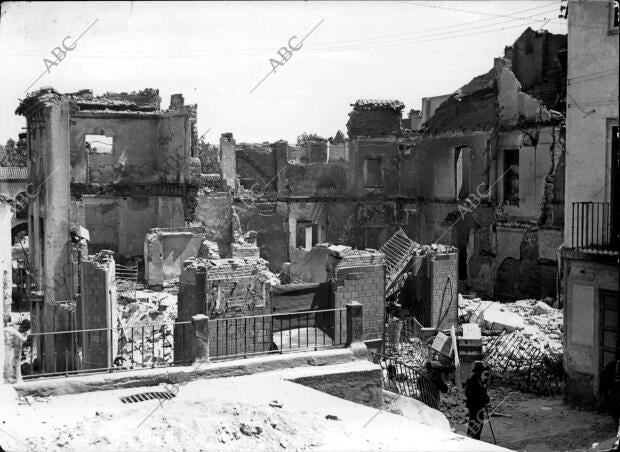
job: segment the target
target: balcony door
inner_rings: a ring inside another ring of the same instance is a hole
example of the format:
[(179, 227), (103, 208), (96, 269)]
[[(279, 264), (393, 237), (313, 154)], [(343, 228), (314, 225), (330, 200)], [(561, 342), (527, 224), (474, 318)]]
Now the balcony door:
[(600, 306), (600, 340), (599, 344), (600, 356), (600, 365), (602, 369), (610, 362), (615, 360), (618, 353), (620, 353), (620, 336), (619, 332), (620, 326), (620, 298), (618, 292), (601, 290), (599, 294)]

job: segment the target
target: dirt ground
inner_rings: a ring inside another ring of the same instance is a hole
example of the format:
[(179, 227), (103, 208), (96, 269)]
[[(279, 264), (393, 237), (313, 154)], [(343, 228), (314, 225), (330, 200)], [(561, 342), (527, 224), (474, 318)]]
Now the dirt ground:
[(120, 397), (162, 389), (158, 387), (132, 388), (70, 395), (34, 398), (4, 413), (0, 405), (0, 447), (8, 451), (46, 452), (54, 450), (71, 451), (242, 451), (274, 450), (371, 451), (465, 451), (478, 452), (504, 449), (463, 437), (448, 430), (427, 426), (390, 413), (350, 402), (282, 379), (277, 373), (194, 381), (181, 387), (176, 397), (160, 405), (156, 400), (125, 404), (120, 401)]
[[(518, 392), (494, 390), (490, 394), (492, 399), (490, 413), (506, 397), (497, 410), (500, 416), (492, 416), (490, 423), (498, 445), (513, 450), (532, 452), (561, 451), (591, 451), (594, 443), (609, 447), (616, 435), (617, 429), (609, 415), (572, 409), (563, 403), (561, 397), (547, 398), (537, 398)], [(487, 422), (482, 431), (481, 440), (493, 444), (493, 435)], [(456, 426), (457, 432), (466, 432), (467, 426), (462, 424)]]

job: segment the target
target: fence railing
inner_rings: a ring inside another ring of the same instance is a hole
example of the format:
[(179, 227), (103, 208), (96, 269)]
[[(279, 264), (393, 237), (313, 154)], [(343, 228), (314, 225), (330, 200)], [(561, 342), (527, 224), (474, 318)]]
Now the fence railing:
[(179, 328), (191, 330), (191, 322), (168, 323), (110, 328), (100, 328), (38, 333), (30, 333), (21, 350), (26, 358), (22, 360), (21, 371), (24, 379), (47, 376), (55, 376), (107, 371), (109, 372), (123, 370), (169, 366), (185, 362), (174, 357), (174, 329)]
[(245, 357), (258, 354), (279, 353), (306, 350), (316, 350), (344, 346), (346, 341), (346, 309), (342, 308), (318, 310), (226, 318), (214, 318), (209, 321), (209, 346), (211, 358), (226, 358)]
[(613, 225), (612, 218), (613, 213), (611, 209), (611, 203), (607, 202), (574, 202), (572, 205), (572, 242), (573, 248), (579, 249), (594, 254), (612, 254), (617, 253), (618, 244), (615, 230), (619, 225)]
[(405, 364), (397, 359), (373, 352), (372, 357), (373, 362), (380, 365), (383, 375), (383, 389), (413, 398), (420, 401), (430, 407), (437, 409), (439, 408), (439, 391), (433, 382), (425, 375), (411, 366)]
[(563, 385), (563, 364), (561, 355), (553, 356), (543, 353), (539, 346), (517, 331), (510, 333), (503, 333), (495, 337), (483, 348), (483, 360), (490, 367), (493, 378), (499, 378), (518, 387), (522, 390), (545, 396), (552, 396), (561, 393)]
[[(195, 325), (190, 320), (157, 324), (123, 326), (115, 328), (100, 328), (37, 333), (31, 333), (23, 346), (22, 375), (24, 379), (102, 372), (109, 372), (190, 364), (194, 359), (198, 339)], [(331, 309), (225, 318), (208, 319), (208, 339), (209, 355), (211, 359), (231, 359), (256, 355), (344, 347), (347, 340), (346, 308)]]

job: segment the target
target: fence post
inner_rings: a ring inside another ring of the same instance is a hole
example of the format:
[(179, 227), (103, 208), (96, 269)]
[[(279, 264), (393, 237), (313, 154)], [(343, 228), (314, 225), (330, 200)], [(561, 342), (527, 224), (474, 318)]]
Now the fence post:
[(346, 304), (347, 343), (346, 344), (352, 351), (355, 357), (363, 359), (367, 359), (367, 349), (365, 344), (363, 341), (363, 326), (362, 321), (363, 305), (356, 301), (352, 301)]
[(199, 362), (206, 363), (210, 362), (209, 351), (209, 318), (203, 314), (198, 314), (193, 316), (192, 317), (192, 322), (196, 345), (196, 355), (194, 358), (194, 362)]

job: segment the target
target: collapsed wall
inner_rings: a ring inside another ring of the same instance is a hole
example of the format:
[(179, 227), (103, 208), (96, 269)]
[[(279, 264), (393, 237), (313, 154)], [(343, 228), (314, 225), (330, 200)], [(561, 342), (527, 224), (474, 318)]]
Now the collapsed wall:
[[(235, 318), (249, 316), (262, 316), (271, 313), (271, 306), (269, 292), (271, 285), (278, 282), (268, 270), (266, 261), (260, 258), (205, 259), (196, 258), (186, 261), (180, 279), (177, 322), (189, 322), (195, 314), (203, 314), (216, 321), (209, 327), (210, 356), (234, 355), (237, 351), (238, 338), (245, 338), (244, 346), (247, 353), (270, 351), (272, 342), (271, 322), (260, 321), (265, 318), (244, 319), (240, 322), (234, 322)], [(197, 356), (198, 350), (193, 331), (185, 325), (175, 325), (174, 341), (175, 351), (174, 356), (176, 361), (188, 361)]]
[(201, 227), (185, 227), (181, 228), (159, 228), (151, 229), (144, 240), (145, 281), (149, 287), (162, 291), (165, 280), (177, 278), (181, 273), (184, 261), (191, 257), (196, 257), (203, 244), (205, 229)]

